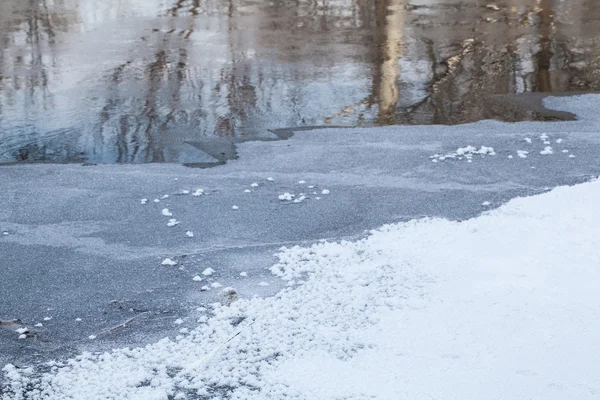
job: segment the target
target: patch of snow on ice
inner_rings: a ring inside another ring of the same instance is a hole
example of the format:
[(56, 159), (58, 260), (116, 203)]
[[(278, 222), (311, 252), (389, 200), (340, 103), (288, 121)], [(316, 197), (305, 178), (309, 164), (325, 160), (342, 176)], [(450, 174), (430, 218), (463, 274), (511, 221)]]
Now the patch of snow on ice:
[(186, 237), (190, 238), (194, 237), (194, 233), (191, 231), (186, 231), (185, 234)]
[(173, 227), (180, 224), (181, 222), (173, 218), (174, 219), (169, 219), (169, 222), (167, 224), (168, 227)]
[(202, 275), (206, 276), (210, 276), (214, 274), (215, 272), (215, 270), (209, 267), (210, 268), (206, 268), (202, 273)]
[(141, 198), (140, 204), (144, 205), (147, 204), (148, 200), (149, 199), (144, 198), (142, 200)]
[(197, 196), (202, 196), (204, 194), (204, 190), (201, 188), (199, 188), (195, 190), (192, 194), (192, 196), (199, 197)]
[(278, 199), (284, 201), (291, 201), (296, 196), (290, 193), (286, 192), (283, 194), (278, 196)]
[(524, 159), (528, 157), (529, 152), (524, 150), (517, 150), (517, 156)]
[(161, 265), (169, 266), (173, 266), (177, 265), (177, 262), (169, 258), (165, 258), (161, 263)]
[(172, 212), (169, 212), (171, 211), (167, 208), (163, 208), (165, 209), (162, 209), (161, 214), (164, 216), (173, 216)]
[(540, 154), (545, 155), (549, 155), (554, 154), (553, 148), (551, 146), (547, 146), (543, 149), (545, 150), (540, 151)]

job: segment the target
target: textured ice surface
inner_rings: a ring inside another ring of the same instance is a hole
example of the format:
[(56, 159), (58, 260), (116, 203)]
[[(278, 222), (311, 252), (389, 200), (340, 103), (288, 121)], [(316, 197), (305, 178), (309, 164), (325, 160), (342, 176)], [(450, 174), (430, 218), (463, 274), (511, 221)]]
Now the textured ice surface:
[[(14, 165), (0, 168), (0, 231), (9, 233), (0, 237), (2, 277), (0, 284), (0, 316), (1, 320), (19, 319), (30, 328), (47, 316), (54, 317), (32, 331), (36, 339), (18, 340), (14, 333), (0, 328), (0, 364), (33, 362), (84, 350), (103, 350), (125, 345), (139, 346), (179, 332), (170, 321), (195, 315), (198, 306), (222, 300), (216, 290), (201, 292), (193, 278), (210, 264), (219, 271), (218, 283), (236, 289), (241, 298), (272, 295), (286, 285), (272, 277), (268, 269), (274, 262), (273, 256), (282, 245), (309, 244), (324, 238), (355, 239), (363, 236), (365, 231), (385, 224), (427, 216), (463, 220), (487, 210), (481, 203), (488, 201), (495, 207), (515, 197), (539, 193), (555, 186), (582, 182), (600, 173), (600, 131), (596, 113), (597, 96), (548, 100), (552, 105), (584, 110), (582, 120), (572, 122), (507, 124), (491, 121), (453, 127), (437, 126), (397, 127), (301, 131), (287, 141), (243, 143), (239, 148), (240, 158), (223, 166), (202, 170), (173, 165)], [(444, 161), (432, 163), (429, 158), (432, 154), (449, 154), (471, 143), (492, 148), (496, 156), (478, 154), (471, 163)], [(277, 200), (280, 193), (298, 193), (300, 179), (310, 183), (316, 193), (331, 191), (327, 196), (308, 194), (301, 204)], [(161, 211), (165, 207), (176, 214), (178, 224), (168, 228)], [(546, 146), (539, 138), (544, 133), (553, 144), (554, 154), (540, 155)], [(177, 259), (178, 265), (171, 269), (160, 265), (165, 258)], [(182, 187), (197, 188), (193, 196), (182, 195)], [(253, 182), (262, 182), (249, 194), (243, 192)], [(140, 198), (162, 200), (141, 205)], [(527, 158), (516, 157), (518, 150), (527, 151)], [(237, 212), (231, 212), (232, 203), (241, 207)], [(193, 239), (184, 235), (188, 230), (194, 232)], [(92, 344), (87, 338), (91, 335), (98, 337)], [(216, 281), (206, 280), (207, 290)], [(75, 317), (85, 317), (82, 322), (74, 323)], [(241, 272), (248, 272), (249, 278), (240, 277)], [(525, 137), (535, 138), (529, 144)]]

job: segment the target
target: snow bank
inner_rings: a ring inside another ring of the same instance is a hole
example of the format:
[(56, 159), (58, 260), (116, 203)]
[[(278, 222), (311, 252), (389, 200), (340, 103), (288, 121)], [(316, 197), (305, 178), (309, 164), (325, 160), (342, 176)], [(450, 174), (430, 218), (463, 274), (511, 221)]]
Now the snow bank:
[(134, 349), (119, 349), (105, 354), (83, 354), (40, 375), (31, 370), (5, 366), (3, 399), (222, 399), (522, 399), (597, 399), (600, 395), (600, 379), (598, 375), (600, 316), (600, 250), (600, 181), (573, 187), (561, 187), (540, 196), (517, 199), (480, 217), (462, 222), (427, 219), (382, 227), (361, 240), (283, 249), (271, 272), (293, 285), (273, 297), (245, 299), (212, 306), (213, 317), (185, 336)]

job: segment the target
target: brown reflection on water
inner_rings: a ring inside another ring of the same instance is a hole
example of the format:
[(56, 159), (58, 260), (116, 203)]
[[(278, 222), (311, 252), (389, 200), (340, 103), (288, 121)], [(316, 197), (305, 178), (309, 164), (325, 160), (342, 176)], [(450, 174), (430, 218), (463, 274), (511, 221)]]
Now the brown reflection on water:
[(490, 1), (468, 0), (276, 0), (269, 2), (230, 0), (3, 0), (0, 5), (0, 162), (28, 161), (147, 162), (202, 162), (212, 160), (202, 150), (220, 160), (232, 157), (231, 142), (273, 137), (269, 129), (297, 126), (330, 125), (453, 124), (493, 118), (511, 121), (538, 118), (534, 113), (491, 103), (492, 94), (600, 90), (600, 50), (596, 44), (600, 29), (600, 4), (586, 0), (512, 0)]

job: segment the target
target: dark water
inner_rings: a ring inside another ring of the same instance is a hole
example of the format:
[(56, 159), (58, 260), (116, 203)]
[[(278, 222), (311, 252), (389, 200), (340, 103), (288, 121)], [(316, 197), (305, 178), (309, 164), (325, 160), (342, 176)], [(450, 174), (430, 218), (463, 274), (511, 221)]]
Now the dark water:
[(391, 124), (455, 124), (490, 118), (512, 121), (540, 118), (536, 113), (499, 106), (491, 100), (494, 94), (599, 90), (600, 86), (600, 4), (594, 0), (514, 0), (490, 1), (466, 0), (323, 0), (301, 1), (147, 0), (1, 0), (0, 5), (0, 162), (97, 162), (108, 163), (181, 162), (187, 163), (215, 161), (205, 153), (230, 158), (230, 143), (252, 139), (275, 139), (269, 129), (324, 125), (367, 126)]

